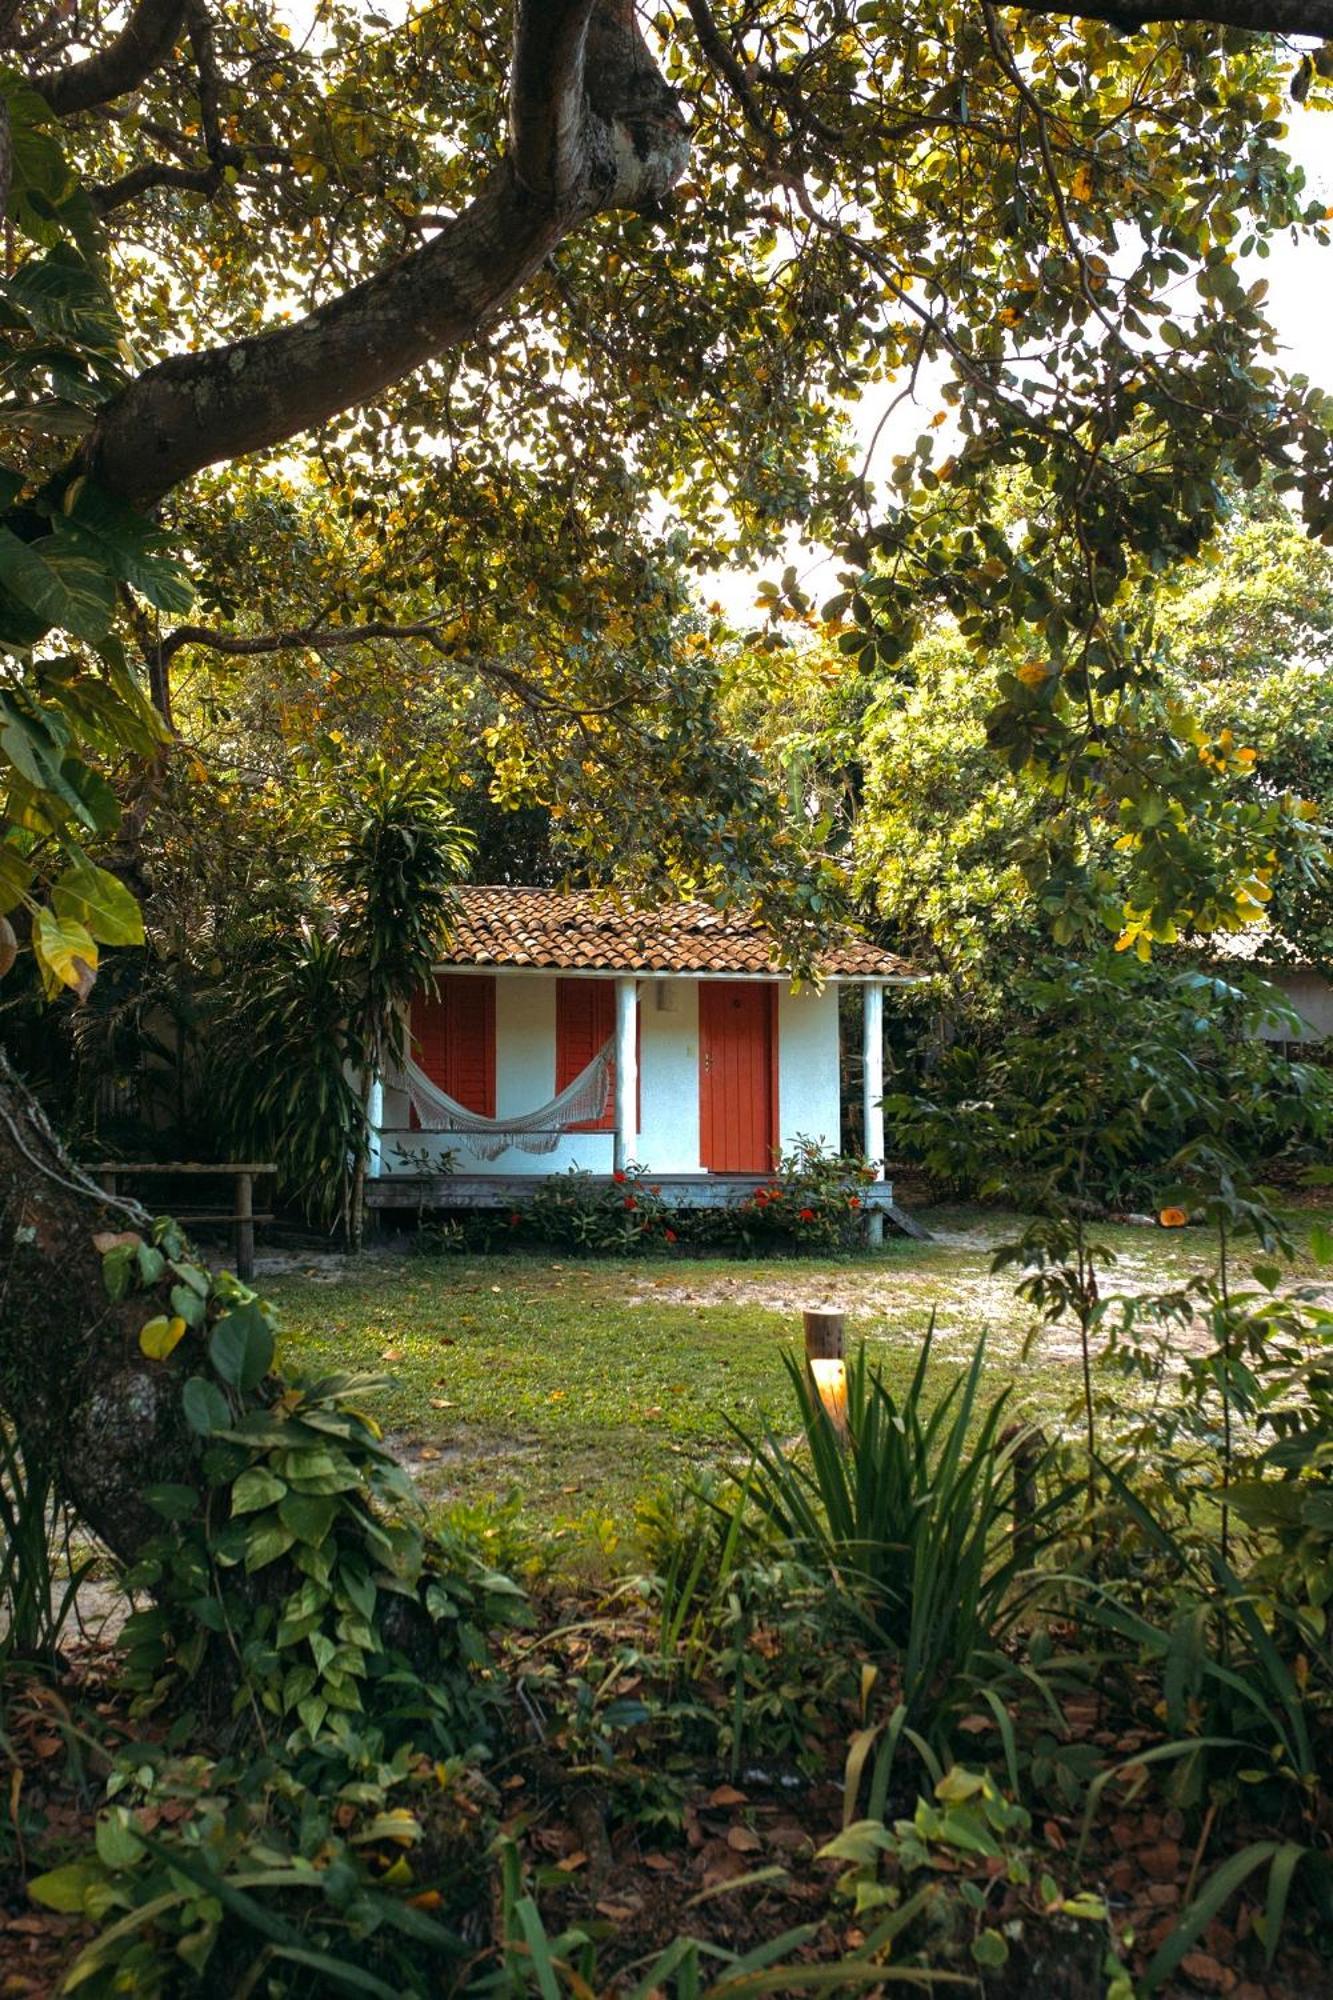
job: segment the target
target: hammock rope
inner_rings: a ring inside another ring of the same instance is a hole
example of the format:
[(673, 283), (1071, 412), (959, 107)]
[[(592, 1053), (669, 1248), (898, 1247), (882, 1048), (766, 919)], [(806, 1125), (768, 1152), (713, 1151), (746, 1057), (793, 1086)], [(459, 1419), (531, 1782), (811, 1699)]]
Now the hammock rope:
[(423, 1131), (456, 1133), (478, 1157), (491, 1161), (511, 1147), (530, 1154), (549, 1154), (555, 1150), (563, 1133), (570, 1127), (599, 1120), (606, 1111), (613, 1083), (615, 1039), (613, 1035), (569, 1084), (551, 1100), (530, 1112), (493, 1119), (465, 1108), (445, 1092), (406, 1053), (399, 1071), (385, 1079), (388, 1087), (405, 1090)]

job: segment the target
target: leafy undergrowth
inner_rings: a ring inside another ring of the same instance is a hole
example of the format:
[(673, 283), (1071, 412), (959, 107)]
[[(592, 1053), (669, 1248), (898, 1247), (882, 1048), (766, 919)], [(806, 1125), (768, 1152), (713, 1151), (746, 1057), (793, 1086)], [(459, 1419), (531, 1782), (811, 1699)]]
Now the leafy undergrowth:
[[(984, 1706), (960, 1712), (955, 1736), (963, 1763), (936, 1768), (906, 1749), (896, 1762), (879, 1823), (860, 1818), (873, 1759), (862, 1756), (870, 1659), (856, 1646), (801, 1667), (781, 1630), (755, 1626), (745, 1721), (754, 1749), (728, 1736), (738, 1706), (728, 1661), (691, 1678), (688, 1699), (662, 1665), (654, 1607), (637, 1594), (563, 1591), (539, 1599), (537, 1629), (512, 1640), (504, 1664), (514, 1676), (513, 1747), (490, 1768), (490, 1887), (471, 1906), (467, 1957), (420, 1992), (542, 1992), (548, 1972), (561, 1994), (631, 1993), (685, 1937), (695, 1942), (704, 1989), (863, 1992), (924, 1967), (990, 1999), (1099, 2000), (1137, 1986), (1215, 1863), (1272, 1832), (1258, 1814), (1208, 1814), (1203, 1832), (1142, 1759), (1159, 1732), (1127, 1725), (1094, 1691), (1062, 1703), (1063, 1725), (1034, 1733), (1026, 1808), (982, 1772), (1006, 1762), (996, 1714)], [(53, 1995), (95, 1932), (87, 1920), (34, 1905), (25, 1884), (91, 1849), (107, 1773), (132, 1741), (159, 1751), (167, 1728), (132, 1719), (108, 1648), (75, 1646), (57, 1683), (10, 1673), (3, 1734), (5, 1814), (0, 1840), (0, 1993)], [(1265, 1966), (1261, 1875), (1203, 1924), (1160, 1993), (1248, 2000), (1319, 2000), (1333, 1991), (1325, 1938), (1289, 1921), (1273, 1967)], [(149, 1836), (183, 1828), (197, 1808), (184, 1798), (137, 1807), (132, 1823)], [(1110, 1768), (1121, 1771), (1089, 1823), (1068, 1774)], [(739, 1972), (731, 1960), (779, 1963), (780, 1978)], [(687, 1992), (669, 1968), (655, 1990)]]

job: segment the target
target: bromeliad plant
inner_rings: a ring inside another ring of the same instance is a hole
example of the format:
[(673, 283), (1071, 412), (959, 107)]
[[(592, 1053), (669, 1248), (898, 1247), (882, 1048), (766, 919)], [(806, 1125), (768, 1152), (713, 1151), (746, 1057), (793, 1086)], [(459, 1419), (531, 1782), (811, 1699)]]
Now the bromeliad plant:
[(797, 1457), (771, 1431), (756, 1439), (737, 1429), (751, 1459), (739, 1505), (755, 1507), (766, 1526), (803, 1561), (835, 1578), (845, 1590), (849, 1614), (897, 1659), (906, 1710), (944, 1714), (950, 1689), (959, 1685), (1011, 1624), (1023, 1599), (1018, 1580), (1064, 1505), (1064, 1489), (1037, 1500), (1021, 1536), (1009, 1533), (1016, 1484), (1033, 1488), (1050, 1455), (1037, 1433), (1020, 1424), (1006, 1428), (1010, 1389), (983, 1404), (984, 1336), (967, 1364), (929, 1409), (925, 1392), (933, 1341), (932, 1320), (907, 1392), (899, 1400), (861, 1348), (847, 1366), (846, 1439), (830, 1417), (804, 1364), (786, 1356), (806, 1451)]

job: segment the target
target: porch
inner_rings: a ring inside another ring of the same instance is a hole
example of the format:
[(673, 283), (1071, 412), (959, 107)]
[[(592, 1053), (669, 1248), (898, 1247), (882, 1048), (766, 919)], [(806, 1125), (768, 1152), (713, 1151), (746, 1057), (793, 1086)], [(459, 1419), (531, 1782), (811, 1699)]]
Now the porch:
[[(398, 1173), (371, 1181), (367, 1187), (367, 1208), (390, 1213), (506, 1209), (524, 1205), (547, 1183), (549, 1175), (526, 1173), (489, 1174)], [(698, 1172), (653, 1177), (653, 1186), (670, 1208), (721, 1208), (748, 1200), (770, 1180), (770, 1176)], [(893, 1182), (883, 1179), (863, 1184), (859, 1194), (871, 1240), (879, 1240), (885, 1220), (910, 1237), (928, 1241), (929, 1232), (895, 1201)], [(613, 1175), (589, 1175), (590, 1186), (598, 1191), (615, 1184)]]
[(773, 956), (773, 939), (752, 923), (699, 906), (628, 912), (578, 893), (520, 889), (464, 888), (450, 956), (411, 1008), (407, 1051), (400, 1073), (379, 1080), (374, 1092), (368, 1207), (380, 1211), (514, 1206), (550, 1177), (576, 1168), (598, 1185), (636, 1164), (675, 1207), (718, 1207), (746, 1199), (803, 1143), (840, 1153), (842, 1129), (841, 1013), (844, 995), (860, 995), (863, 1153), (876, 1176), (865, 1185), (867, 1220), (876, 1236), (887, 1213), (904, 1228), (884, 1172), (883, 1005), (885, 986), (914, 981), (913, 969), (881, 948), (845, 933), (827, 945), (816, 980), (798, 986)]

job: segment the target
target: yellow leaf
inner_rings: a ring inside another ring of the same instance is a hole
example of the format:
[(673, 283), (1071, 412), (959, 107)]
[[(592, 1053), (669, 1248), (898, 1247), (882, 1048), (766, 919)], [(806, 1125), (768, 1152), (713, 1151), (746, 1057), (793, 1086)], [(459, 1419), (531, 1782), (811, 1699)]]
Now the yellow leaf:
[(172, 1352), (186, 1331), (187, 1324), (183, 1317), (158, 1316), (150, 1320), (140, 1329), (139, 1342), (141, 1350), (146, 1357), (155, 1360), (165, 1360)]
[(47, 998), (55, 998), (63, 985), (71, 988), (85, 1000), (96, 978), (98, 959), (97, 947), (86, 927), (72, 918), (58, 916), (53, 910), (43, 907), (37, 910), (32, 924), (31, 939)]

